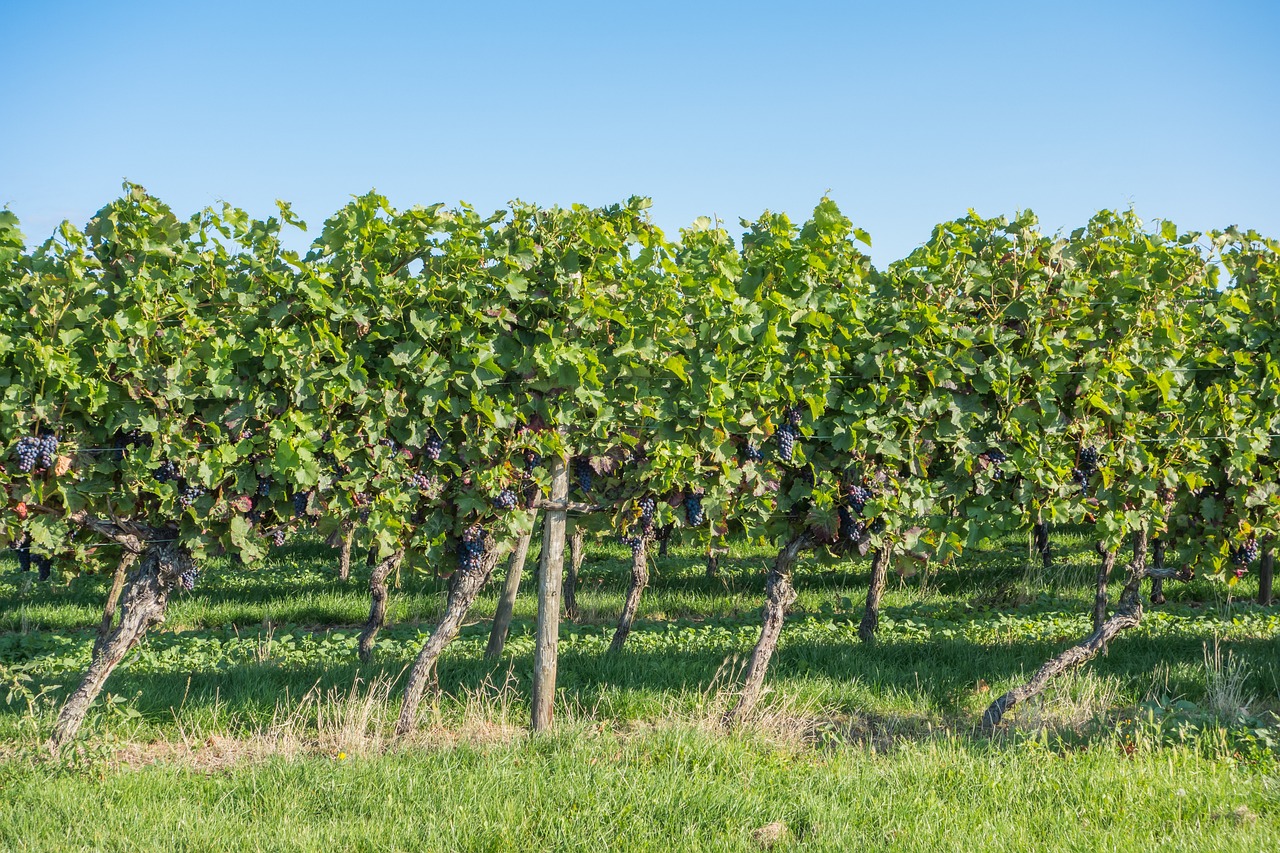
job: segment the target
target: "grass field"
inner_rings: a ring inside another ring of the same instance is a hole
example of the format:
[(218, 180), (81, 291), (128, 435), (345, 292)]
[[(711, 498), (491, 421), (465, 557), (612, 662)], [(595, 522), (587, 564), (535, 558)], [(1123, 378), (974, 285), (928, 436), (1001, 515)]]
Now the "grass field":
[(442, 605), (444, 581), (407, 574), (400, 578), (374, 663), (359, 665), (353, 648), (368, 602), (363, 578), (337, 581), (335, 553), (313, 541), (286, 547), (261, 569), (208, 564), (194, 593), (175, 598), (167, 621), (113, 675), (76, 754), (49, 761), (39, 751), (58, 701), (86, 665), (107, 582), (94, 576), (39, 583), (0, 560), (0, 699), (0, 849), (355, 849), (758, 849), (776, 838), (784, 847), (931, 849), (1075, 848), (1274, 849), (1280, 847), (1280, 611), (1249, 603), (1256, 586), (1249, 577), (1232, 590), (1203, 581), (1167, 585), (1168, 602), (1111, 645), (1109, 653), (1014, 713), (1007, 731), (990, 740), (975, 731), (985, 705), (1088, 630), (1094, 555), (1082, 535), (1064, 531), (1053, 542), (1062, 555), (1054, 569), (1029, 571), (1025, 542), (1010, 540), (927, 577), (891, 578), (877, 643), (856, 639), (868, 564), (802, 565), (795, 580), (801, 594), (769, 671), (770, 694), (745, 730), (725, 735), (717, 725), (756, 637), (768, 548), (737, 541), (718, 578), (706, 579), (698, 552), (678, 547), (658, 565), (625, 653), (605, 655), (630, 566), (622, 545), (590, 544), (579, 596), (581, 619), (562, 625), (557, 734), (526, 736), (535, 599), (522, 594), (506, 652), (498, 662), (482, 658), (497, 589), (492, 587), (440, 664), (441, 693), (408, 743), (391, 742), (401, 679)]

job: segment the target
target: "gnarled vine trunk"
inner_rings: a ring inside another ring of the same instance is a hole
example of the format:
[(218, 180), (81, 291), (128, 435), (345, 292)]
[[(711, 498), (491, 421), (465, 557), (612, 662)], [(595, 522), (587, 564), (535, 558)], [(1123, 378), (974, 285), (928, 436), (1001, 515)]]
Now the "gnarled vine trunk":
[(576, 523), (569, 537), (569, 544), (570, 556), (568, 568), (564, 578), (562, 594), (565, 614), (568, 619), (575, 620), (580, 616), (576, 600), (576, 588), (580, 570), (585, 558), (585, 530)]
[(416, 721), (416, 715), (424, 694), (428, 688), (434, 687), (436, 663), (443, 649), (455, 638), (462, 623), (479, 593), (490, 577), (498, 559), (496, 552), (489, 551), (482, 556), (478, 566), (467, 572), (460, 568), (454, 573), (448, 594), (444, 613), (418, 655), (410, 672), (396, 729), (397, 735), (403, 736), (412, 731)]
[[(1091, 660), (1104, 650), (1111, 639), (1124, 630), (1136, 626), (1141, 620), (1143, 612), (1140, 589), (1142, 581), (1147, 575), (1147, 533), (1141, 530), (1136, 536), (1133, 561), (1129, 565), (1126, 585), (1115, 613), (1105, 620), (1084, 640), (1045, 663), (1027, 683), (1012, 689), (994, 701), (983, 714), (982, 723), (983, 730), (990, 733), (1010, 710), (1020, 703), (1041, 693), (1054, 677), (1071, 668)], [(1114, 564), (1115, 552), (1104, 548), (1110, 555), (1110, 562)]]
[(498, 658), (502, 653), (512, 620), (514, 607), (532, 538), (532, 530), (520, 537), (515, 548), (510, 556), (504, 585), (499, 599), (485, 654), (486, 658)]
[(66, 700), (55, 724), (49, 743), (50, 748), (56, 750), (75, 738), (92, 703), (100, 693), (107, 679), (129, 651), (134, 648), (152, 626), (162, 623), (170, 594), (178, 583), (180, 575), (193, 568), (192, 554), (172, 543), (147, 544), (141, 554), (135, 570), (123, 584), (119, 623), (100, 645), (79, 685)]
[(1040, 556), (1044, 569), (1051, 569), (1053, 563), (1050, 545), (1049, 526), (1048, 521), (1041, 520), (1033, 527), (1033, 543), (1035, 552)]
[(644, 589), (647, 585), (649, 578), (647, 559), (647, 550), (648, 540), (642, 536), (640, 542), (633, 550), (633, 555), (630, 580), (619, 622), (608, 652), (615, 653), (620, 651), (631, 631)]
[(1268, 606), (1272, 603), (1273, 593), (1272, 595), (1274, 572), (1274, 551), (1268, 546), (1262, 556), (1259, 571), (1259, 589), (1257, 601), (1260, 605)]
[(1095, 632), (1100, 630), (1107, 617), (1108, 591), (1109, 578), (1116, 562), (1117, 554), (1114, 550), (1108, 549), (1103, 542), (1097, 542), (1096, 549), (1101, 558), (1096, 580), (1095, 599), (1093, 614), (1093, 623)]
[(720, 558), (728, 554), (729, 551), (722, 538), (718, 545), (713, 537), (709, 542), (706, 560), (706, 577), (711, 578), (716, 578), (719, 574)]
[(138, 555), (126, 549), (117, 565), (104, 607), (103, 617), (98, 629), (93, 652), (94, 659), (100, 654), (109, 637), (114, 624), (115, 615), (127, 574), (136, 562)]
[(745, 670), (743, 686), (736, 703), (725, 715), (724, 724), (731, 727), (741, 722), (754, 708), (760, 697), (768, 664), (777, 647), (787, 612), (798, 596), (791, 583), (791, 573), (801, 553), (813, 545), (814, 541), (810, 534), (805, 533), (791, 539), (780, 550), (766, 579), (766, 601), (763, 609), (762, 632)]
[(355, 535), (355, 525), (349, 522), (344, 522), (341, 527), (340, 536), (339, 577), (341, 581), (345, 582), (349, 580), (351, 571), (351, 559)]
[(370, 662), (378, 633), (385, 623), (388, 594), (387, 583), (389, 575), (398, 567), (404, 556), (404, 549), (399, 549), (376, 565), (371, 573), (369, 584), (371, 603), (370, 615), (358, 639), (358, 657), (363, 662)]
[(859, 627), (859, 639), (864, 642), (872, 642), (878, 629), (880, 604), (886, 583), (888, 569), (892, 555), (892, 545), (886, 544), (875, 552), (872, 561), (868, 592), (865, 604), (863, 617)]
[[(1155, 538), (1151, 543), (1153, 567), (1157, 570), (1164, 570), (1164, 557), (1166, 549), (1166, 542), (1161, 538)], [(1163, 593), (1164, 578), (1156, 576), (1152, 576), (1151, 583), (1150, 603), (1154, 605), (1161, 605), (1165, 603), (1166, 599)]]

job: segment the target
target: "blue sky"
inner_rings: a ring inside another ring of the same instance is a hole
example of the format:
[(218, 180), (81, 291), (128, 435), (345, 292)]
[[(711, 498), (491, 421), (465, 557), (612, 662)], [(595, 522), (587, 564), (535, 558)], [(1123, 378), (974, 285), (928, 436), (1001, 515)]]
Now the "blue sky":
[(1048, 230), (1076, 227), (1098, 208), (1134, 206), (1140, 215), (1202, 230), (1237, 223), (1280, 237), (1280, 2), (701, 3), (227, 2), (4, 2), (0, 6), (5, 105), (0, 115), (0, 201), (21, 216), (29, 239), (46, 237), (63, 217), (81, 224), (130, 178), (185, 214), (222, 199), (267, 216), (276, 197), (291, 201), (313, 229), (351, 196), (376, 187), (398, 205), (466, 200), (485, 210), (517, 197), (544, 204), (607, 203), (635, 194), (652, 196), (657, 223), (672, 233), (704, 213), (735, 223), (769, 208), (803, 218), (827, 190), (855, 222), (872, 233), (876, 263), (885, 264), (926, 239), (933, 225), (974, 208), (984, 216), (1033, 208)]

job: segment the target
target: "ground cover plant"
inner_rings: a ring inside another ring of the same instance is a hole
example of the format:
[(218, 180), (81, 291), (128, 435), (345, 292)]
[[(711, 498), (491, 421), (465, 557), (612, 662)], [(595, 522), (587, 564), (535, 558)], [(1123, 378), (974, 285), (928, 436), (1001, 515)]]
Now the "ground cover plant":
[[(185, 219), (131, 184), (90, 222), (28, 249), (11, 213), (0, 215), (0, 541), (13, 551), (15, 572), (0, 590), (0, 662), (14, 778), (125, 753), (196, 760), (200, 743), (258, 759), (409, 754), (415, 745), (478, 739), (480, 765), (534, 734), (575, 731), (587, 750), (686, 736), (727, 747), (734, 737), (820, 765), (835, 750), (931, 749), (980, 758), (1020, 749), (1167, 754), (1238, 769), (1254, 801), (1227, 821), (1269, 833), (1277, 684), (1271, 584), (1280, 513), (1277, 243), (1237, 228), (1205, 235), (1104, 210), (1069, 236), (1041, 234), (1032, 215), (946, 222), (911, 256), (877, 271), (862, 250), (871, 240), (825, 198), (803, 224), (766, 212), (737, 239), (705, 219), (670, 240), (649, 221), (643, 198), (607, 207), (545, 208), (518, 202), (487, 217), (466, 206), (395, 209), (374, 193), (354, 200), (327, 221), (305, 255), (284, 248), (283, 230), (300, 224), (286, 204), (264, 221), (227, 206)], [(835, 845), (796, 817), (754, 839)], [(537, 581), (536, 595), (519, 595), (524, 574)]]
[[(413, 847), (415, 837), (458, 848), (567, 843), (607, 847), (616, 832), (641, 850), (677, 836), (696, 849), (755, 849), (758, 832), (785, 832), (788, 842), (820, 850), (866, 842), (909, 850), (979, 843), (997, 822), (1004, 847), (1026, 845), (1039, 831), (1119, 847), (1158, 843), (1186, 849), (1269, 845), (1280, 831), (1277, 807), (1280, 613), (1253, 602), (1251, 581), (1231, 591), (1202, 579), (1169, 587), (1168, 602), (1093, 667), (1013, 712), (1011, 727), (993, 741), (980, 733), (980, 717), (991, 697), (1090, 626), (1095, 553), (1081, 529), (1056, 534), (1060, 557), (1048, 575), (1022, 540), (1007, 538), (936, 574), (890, 577), (874, 644), (857, 639), (870, 559), (834, 568), (806, 560), (796, 570), (797, 599), (776, 657), (772, 689), (746, 729), (726, 736), (719, 721), (732, 698), (732, 674), (754, 645), (770, 547), (733, 537), (718, 578), (706, 578), (702, 548), (683, 544), (655, 564), (646, 606), (623, 653), (609, 655), (615, 616), (627, 589), (631, 560), (628, 546), (588, 539), (579, 592), (580, 617), (563, 625), (560, 668), (562, 728), (549, 742), (524, 735), (536, 618), (533, 596), (519, 596), (504, 656), (495, 661), (484, 654), (499, 589), (486, 589), (442, 661), (440, 688), (414, 741), (397, 746), (393, 737), (404, 674), (443, 608), (447, 580), (403, 573), (374, 660), (363, 664), (354, 652), (367, 607), (362, 565), (347, 583), (337, 577), (338, 551), (313, 538), (293, 543), (257, 570), (211, 560), (197, 589), (175, 599), (166, 623), (121, 666), (77, 756), (52, 764), (37, 757), (59, 688), (84, 668), (94, 641), (104, 577), (58, 575), (45, 584), (6, 560), (0, 580), (0, 658), (13, 700), (0, 715), (6, 797), (27, 807), (8, 810), (0, 837), (38, 849), (62, 844), (68, 819), (79, 844), (107, 848), (144, 836), (172, 849), (202, 849), (188, 827), (198, 818), (227, 823), (219, 839), (240, 838), (244, 810), (281, 817), (267, 835), (244, 836), (246, 846), (316, 848), (328, 845)], [(467, 819), (434, 821), (367, 786), (409, 791)], [(556, 804), (545, 809), (507, 803), (509, 789)], [(86, 798), (103, 806), (84, 821), (73, 816)], [(1008, 786), (1025, 793), (1011, 807)], [(121, 813), (120, 802), (148, 804)]]

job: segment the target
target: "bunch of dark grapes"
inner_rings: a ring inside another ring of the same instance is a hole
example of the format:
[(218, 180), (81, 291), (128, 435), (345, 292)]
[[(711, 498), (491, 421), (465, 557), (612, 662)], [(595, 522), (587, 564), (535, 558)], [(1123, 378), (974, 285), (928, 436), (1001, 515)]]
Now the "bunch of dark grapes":
[(1090, 480), (1097, 471), (1099, 457), (1096, 447), (1085, 447), (1080, 450), (1078, 466), (1072, 470), (1072, 482), (1081, 488), (1083, 496), (1087, 496), (1089, 491), (1088, 486)]
[(185, 590), (189, 592), (193, 590), (199, 578), (200, 570), (193, 566), (182, 572), (179, 576), (179, 585)]
[(801, 410), (797, 407), (792, 406), (785, 409), (784, 414), (787, 424), (794, 428), (798, 428), (801, 422), (802, 418)]
[(274, 547), (280, 548), (285, 544), (287, 536), (286, 530), (282, 527), (277, 527), (271, 532), (272, 540)]
[(847, 492), (847, 503), (850, 509), (860, 517), (863, 513), (866, 503), (872, 499), (873, 493), (864, 485), (856, 484), (848, 487)]
[(20, 473), (28, 473), (34, 468), (41, 452), (41, 443), (39, 439), (30, 436), (26, 436), (18, 440), (16, 447), (16, 454), (18, 458)]
[(997, 448), (989, 448), (979, 455), (979, 459), (983, 460), (991, 469), (991, 475), (993, 479), (998, 480), (1003, 479), (1003, 472), (997, 467), (1008, 459), (1007, 455), (1001, 450)]
[(486, 549), (487, 532), (477, 523), (468, 528), (464, 533), (459, 544), (457, 551), (460, 570), (465, 573), (473, 572), (479, 569)]
[(416, 473), (410, 480), (410, 485), (414, 488), (421, 490), (426, 490), (430, 488), (433, 482), (431, 478), (424, 474), (420, 473)]
[(178, 502), (182, 509), (187, 509), (194, 505), (195, 501), (206, 493), (206, 489), (200, 485), (184, 483), (179, 490)]
[(21, 572), (28, 572), (31, 570), (32, 556), (29, 544), (29, 540), (24, 539), (22, 544), (14, 546), (19, 562), (19, 567)]
[(788, 423), (781, 426), (776, 432), (776, 437), (778, 442), (779, 456), (784, 463), (790, 463), (793, 457), (795, 444), (800, 435), (798, 429), (794, 426)]
[(383, 446), (386, 447), (394, 454), (399, 446), (394, 439), (388, 438), (382, 438), (379, 443)]
[(310, 498), (310, 491), (300, 492), (294, 494), (292, 500), (295, 517), (301, 518), (306, 514)]
[(640, 521), (643, 533), (647, 536), (652, 536), (654, 532), (654, 528), (653, 523), (656, 510), (656, 499), (652, 497), (643, 497), (638, 502), (638, 506), (641, 512)]
[(150, 446), (151, 440), (139, 430), (129, 430), (117, 429), (112, 438), (112, 450), (122, 458), (128, 449), (137, 445)]
[(701, 525), (705, 519), (705, 513), (702, 504), (702, 495), (695, 493), (688, 493), (684, 499), (684, 507), (686, 515), (686, 519), (689, 526), (696, 527)]
[(517, 504), (517, 498), (514, 492), (509, 489), (503, 489), (493, 501), (495, 508), (502, 510), (509, 510), (514, 508)]
[(524, 453), (524, 469), (526, 474), (530, 474), (542, 463), (542, 456), (535, 451), (527, 449)]
[(1241, 567), (1251, 564), (1257, 560), (1259, 553), (1259, 547), (1256, 538), (1251, 538), (1233, 551), (1231, 559), (1234, 564)]
[(38, 439), (39, 458), (38, 463), (38, 467), (43, 469), (52, 468), (55, 463), (59, 440), (55, 435), (49, 434), (45, 434)]
[(258, 476), (257, 494), (260, 496), (265, 497), (269, 496), (273, 480), (270, 476)]
[(839, 521), (838, 538), (843, 541), (854, 542), (862, 538), (866, 530), (866, 526), (864, 522), (854, 516), (850, 506), (842, 505), (837, 507)]
[(113, 450), (118, 454), (119, 458), (123, 459), (128, 449), (137, 446), (148, 447), (152, 445), (152, 439), (139, 430), (122, 431), (118, 429), (113, 438)]
[(424, 444), (423, 451), (426, 456), (433, 461), (438, 461), (442, 454), (444, 447), (444, 441), (433, 431)]
[(755, 444), (751, 442), (746, 442), (744, 450), (744, 456), (747, 461), (752, 462), (760, 462), (764, 458), (760, 448)]
[(579, 489), (584, 493), (589, 493), (592, 486), (593, 470), (588, 459), (584, 457), (575, 457), (573, 464), (573, 470)]
[(639, 535), (627, 535), (623, 534), (621, 538), (622, 543), (628, 546), (631, 550), (633, 558), (639, 555), (644, 547), (644, 537)]
[(178, 480), (180, 475), (180, 471), (178, 465), (174, 462), (166, 459), (157, 469), (155, 475), (156, 482), (163, 483)]

